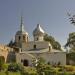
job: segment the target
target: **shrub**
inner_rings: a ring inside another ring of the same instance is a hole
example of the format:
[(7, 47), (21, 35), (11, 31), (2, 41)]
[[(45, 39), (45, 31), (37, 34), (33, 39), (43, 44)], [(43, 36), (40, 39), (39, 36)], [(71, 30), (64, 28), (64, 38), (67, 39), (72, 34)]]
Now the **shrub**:
[(37, 72), (35, 68), (31, 67), (24, 67), (24, 75), (37, 75)]
[(15, 63), (11, 63), (10, 65), (9, 63), (8, 70), (9, 71), (15, 72), (18, 71), (22, 71), (22, 68), (24, 68), (20, 65)]
[(0, 56), (0, 70), (4, 69), (2, 68), (4, 67), (2, 67), (5, 62), (5, 60), (4, 56)]
[(67, 71), (74, 71), (74, 67), (72, 66), (66, 66), (63, 68)]
[(46, 70), (44, 71), (45, 75), (56, 75), (56, 74), (55, 70)]
[(10, 64), (6, 64), (6, 63), (2, 65), (2, 67), (5, 71), (6, 70), (8, 69), (8, 65)]

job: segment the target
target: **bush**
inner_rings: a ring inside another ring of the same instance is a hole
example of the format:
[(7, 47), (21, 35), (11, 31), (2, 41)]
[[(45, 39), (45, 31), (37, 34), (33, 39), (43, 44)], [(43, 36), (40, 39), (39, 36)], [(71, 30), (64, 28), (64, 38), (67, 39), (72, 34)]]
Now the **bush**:
[(37, 75), (37, 72), (35, 68), (31, 67), (24, 67), (24, 71), (20, 74), (25, 75)]
[(67, 71), (72, 71), (70, 72), (74, 71), (74, 67), (72, 66), (66, 66), (63, 68)]
[(56, 75), (56, 74), (55, 70), (46, 70), (44, 71), (45, 75)]
[(8, 71), (16, 72), (17, 71), (21, 71), (22, 70), (22, 66), (18, 64), (14, 63), (10, 63), (12, 64), (9, 64), (8, 69)]
[(2, 66), (3, 70), (7, 70), (8, 68), (8, 64), (3, 64)]
[(4, 56), (0, 56), (0, 70), (4, 69), (2, 68), (4, 67), (2, 67), (5, 62), (5, 60)]

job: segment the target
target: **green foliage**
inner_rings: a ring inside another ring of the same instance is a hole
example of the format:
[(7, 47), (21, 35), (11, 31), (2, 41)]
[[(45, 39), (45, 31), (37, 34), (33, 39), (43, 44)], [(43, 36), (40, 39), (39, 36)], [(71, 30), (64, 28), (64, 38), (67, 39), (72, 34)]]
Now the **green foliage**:
[(4, 56), (0, 56), (0, 70), (4, 69), (2, 68), (4, 67), (2, 67), (5, 62), (5, 60)]
[[(45, 63), (45, 60), (43, 58), (39, 58), (38, 61), (37, 61), (38, 65), (36, 67), (30, 67), (28, 66), (28, 67), (23, 66), (21, 64), (17, 64), (17, 63), (11, 63), (8, 65), (8, 64), (4, 64), (4, 66), (7, 70), (3, 70), (0, 72), (0, 75), (75, 75), (75, 66), (67, 65), (66, 66), (58, 66), (58, 67), (56, 66), (56, 67), (53, 67), (52, 66)], [(9, 67), (11, 67), (9, 68)], [(8, 70), (9, 69), (9, 70)]]
[(0, 66), (5, 63), (5, 59), (4, 56), (0, 56)]
[(21, 75), (20, 72), (8, 72), (8, 75)]
[(50, 36), (47, 34), (45, 34), (44, 39), (46, 41), (50, 42), (53, 48), (59, 50), (61, 50), (61, 46), (59, 42), (54, 39), (54, 37)]
[(61, 44), (60, 46), (59, 42), (55, 41), (53, 44), (53, 48), (56, 49), (61, 50)]
[(75, 70), (73, 66), (64, 66), (64, 69), (68, 72), (73, 72)]
[[(46, 64), (41, 64), (43, 65), (39, 67), (37, 72), (37, 68), (33, 67), (24, 67), (20, 64), (17, 64), (18, 65), (23, 68), (20, 69), (22, 70), (16, 71), (18, 72), (14, 71), (2, 71), (1, 70), (0, 75), (75, 75), (75, 66), (68, 65), (64, 66), (57, 67), (55, 68), (51, 66)], [(22, 73), (21, 74), (21, 72), (22, 72)], [(15, 65), (16, 65), (16, 64), (15, 64)]]
[(6, 63), (2, 65), (3, 70), (7, 71), (6, 70), (8, 69), (8, 65), (10, 64), (6, 64)]
[[(41, 57), (42, 58), (38, 58), (36, 63), (36, 59), (34, 62), (36, 66), (35, 65), (35, 67), (37, 71), (38, 75), (42, 75), (42, 73), (45, 69), (46, 68), (45, 65), (45, 60)], [(37, 64), (38, 65), (36, 65), (36, 64)]]
[(19, 64), (15, 63), (11, 63), (10, 65), (9, 63), (8, 70), (9, 71), (13, 72), (22, 71), (23, 67)]
[(0, 75), (21, 75), (20, 72), (7, 72), (7, 73), (3, 71), (2, 72), (1, 70)]
[(65, 47), (69, 47), (70, 49), (70, 51), (75, 51), (75, 32), (71, 32), (73, 33), (70, 33), (68, 39), (67, 40), (67, 44), (66, 42)]
[(37, 72), (35, 68), (31, 67), (25, 67), (24, 70), (24, 75), (37, 75)]
[(2, 71), (1, 73), (0, 71), (0, 75), (6, 75), (4, 71)]
[[(67, 63), (67, 64), (74, 65), (75, 65), (75, 52), (71, 52), (73, 53), (69, 53), (66, 55)], [(72, 61), (72, 63), (69, 62)]]
[(55, 73), (54, 71), (55, 71), (50, 65), (46, 64), (44, 59), (43, 58), (39, 58), (39, 60), (38, 60), (36, 68), (38, 75), (43, 75), (44, 72), (45, 75), (49, 75), (51, 72), (51, 75)]
[(75, 61), (75, 53), (68, 53), (67, 56), (68, 59)]
[(7, 45), (8, 46), (12, 48), (12, 47), (16, 46), (16, 41), (15, 43), (12, 39)]
[(45, 75), (56, 75), (56, 74), (55, 70), (45, 70), (44, 73), (45, 71)]
[(8, 45), (9, 47), (13, 47), (13, 41), (11, 40)]

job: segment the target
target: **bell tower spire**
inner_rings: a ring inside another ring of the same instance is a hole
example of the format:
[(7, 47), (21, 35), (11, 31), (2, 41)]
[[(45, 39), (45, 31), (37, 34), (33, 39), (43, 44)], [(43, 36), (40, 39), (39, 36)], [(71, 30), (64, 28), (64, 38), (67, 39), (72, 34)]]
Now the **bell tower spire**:
[(21, 14), (20, 23), (20, 27), (19, 31), (16, 32), (15, 38), (16, 46), (22, 48), (23, 44), (26, 44), (28, 41), (29, 37), (28, 36), (28, 32), (25, 31), (24, 27), (23, 16)]
[(25, 31), (24, 28), (23, 17), (21, 14), (21, 22), (20, 27), (20, 31), (23, 31), (21, 32)]

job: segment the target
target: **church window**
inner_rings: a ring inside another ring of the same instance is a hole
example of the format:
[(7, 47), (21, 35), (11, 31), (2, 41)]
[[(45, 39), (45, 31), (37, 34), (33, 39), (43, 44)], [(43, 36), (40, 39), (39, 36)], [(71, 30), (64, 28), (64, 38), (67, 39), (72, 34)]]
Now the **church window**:
[(23, 62), (23, 59), (21, 59), (21, 62)]
[(25, 36), (23, 36), (23, 40), (25, 40)]
[(34, 45), (34, 49), (36, 49), (36, 45)]
[(27, 43), (28, 41), (28, 36), (27, 38)]
[(38, 37), (37, 40), (38, 42)]
[(19, 41), (21, 39), (20, 35), (19, 37)]

